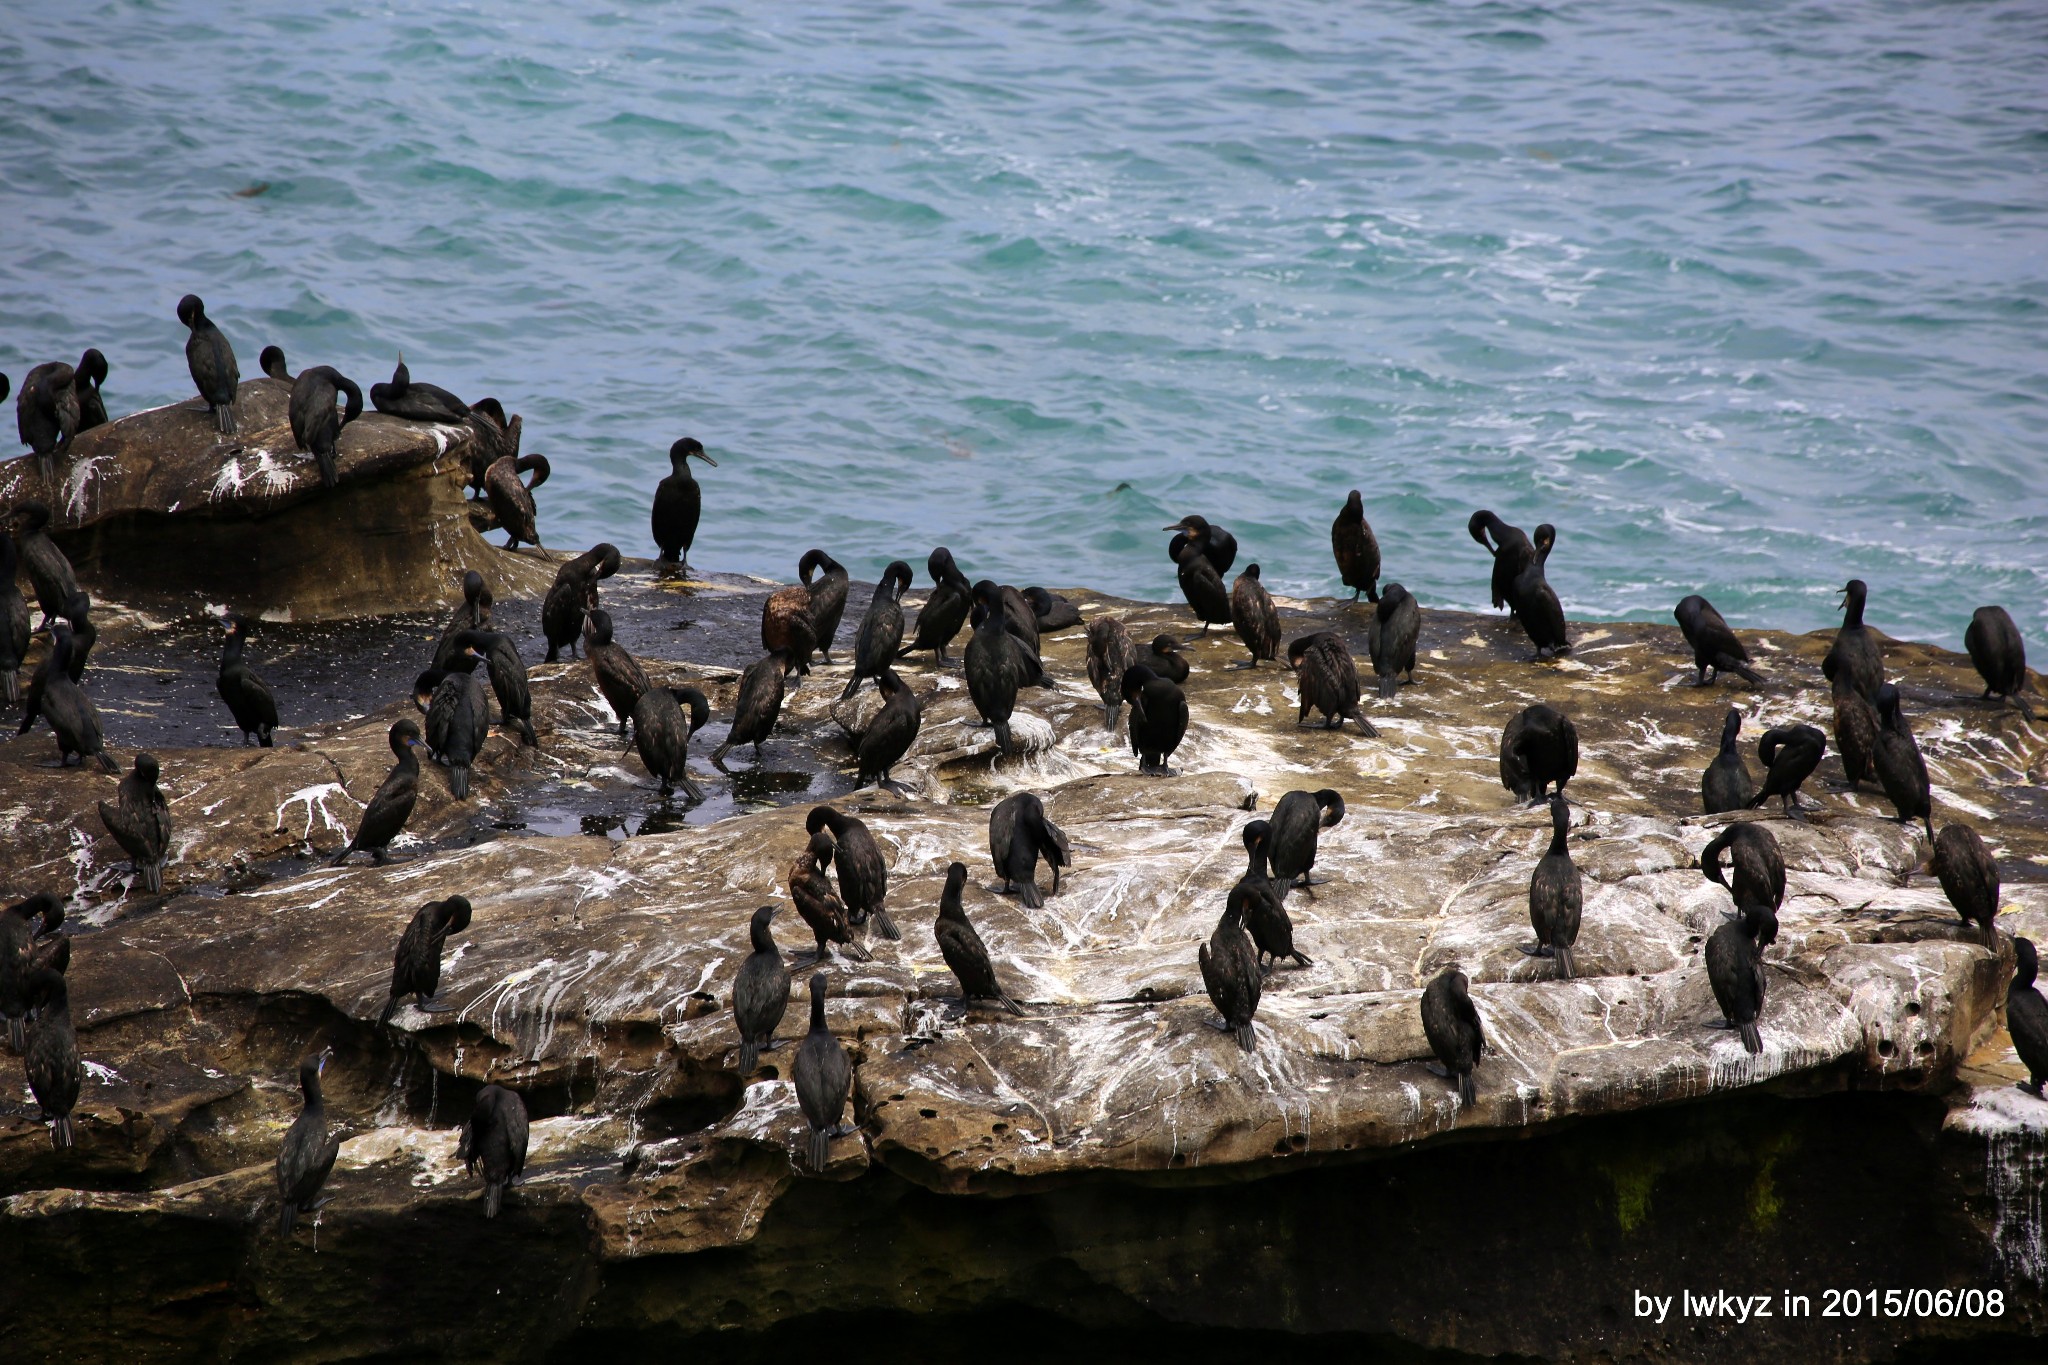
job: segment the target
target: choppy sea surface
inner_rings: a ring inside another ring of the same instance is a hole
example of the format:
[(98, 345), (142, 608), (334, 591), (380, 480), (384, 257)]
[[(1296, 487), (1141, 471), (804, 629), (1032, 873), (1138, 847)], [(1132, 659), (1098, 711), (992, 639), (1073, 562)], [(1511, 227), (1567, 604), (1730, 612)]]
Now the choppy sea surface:
[(225, 0), (31, 4), (0, 28), (0, 371), (103, 348), (114, 413), (190, 396), (175, 299), (200, 292), (252, 376), (263, 344), (376, 381), (402, 350), (416, 377), (505, 401), (556, 472), (540, 495), (542, 536), (555, 548), (608, 540), (651, 554), (645, 509), (673, 439), (695, 434), (714, 456), (695, 565), (788, 578), (813, 543), (864, 576), (947, 543), (970, 575), (1175, 597), (1161, 526), (1193, 511), (1229, 526), (1278, 591), (1335, 593), (1327, 527), (1349, 488), (1361, 488), (1388, 567), (1427, 606), (1484, 606), (1489, 561), (1463, 530), (1474, 507), (1560, 528), (1550, 577), (1574, 616), (1666, 618), (1678, 596), (1702, 590), (1739, 626), (1824, 626), (1845, 578), (1868, 579), (1874, 625), (1954, 646), (1975, 605), (2004, 603), (2048, 658), (2048, 9), (2033, 0), (1952, 3), (1216, 4), (474, 4), (294, 7)]

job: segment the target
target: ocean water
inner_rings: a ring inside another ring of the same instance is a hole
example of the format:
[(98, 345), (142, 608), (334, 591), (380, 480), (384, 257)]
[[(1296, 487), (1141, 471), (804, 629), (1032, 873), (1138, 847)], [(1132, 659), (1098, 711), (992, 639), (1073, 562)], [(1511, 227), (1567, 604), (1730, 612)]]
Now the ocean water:
[(1388, 567), (1428, 608), (1484, 605), (1489, 561), (1463, 530), (1474, 507), (1560, 528), (1550, 577), (1574, 616), (1664, 618), (1683, 593), (1705, 591), (1736, 624), (1808, 629), (1834, 621), (1835, 590), (1852, 574), (1872, 583), (1870, 620), (1890, 633), (1956, 644), (1974, 606), (2003, 602), (2041, 650), (2048, 617), (2048, 9), (2033, 0), (1958, 3), (1208, 4), (509, 4), (288, 7), (234, 0), (28, 4), (0, 32), (0, 370), (103, 348), (115, 413), (190, 395), (174, 301), (198, 291), (252, 375), (264, 343), (371, 383), (403, 352), (417, 377), (506, 402), (556, 472), (539, 497), (547, 543), (651, 551), (645, 511), (671, 440), (692, 433), (715, 455), (694, 564), (787, 578), (814, 543), (864, 577), (947, 543), (970, 575), (1174, 597), (1161, 525), (1195, 511), (1230, 527), (1279, 591), (1336, 592), (1326, 530), (1349, 487), (1361, 488)]

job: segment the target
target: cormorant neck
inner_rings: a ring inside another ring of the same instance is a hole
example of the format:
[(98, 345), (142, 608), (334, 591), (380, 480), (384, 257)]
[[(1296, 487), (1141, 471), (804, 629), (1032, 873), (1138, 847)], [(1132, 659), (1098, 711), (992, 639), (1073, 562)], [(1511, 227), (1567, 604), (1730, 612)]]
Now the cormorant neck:
[(827, 1033), (825, 996), (824, 992), (814, 990), (811, 999), (811, 1032)]

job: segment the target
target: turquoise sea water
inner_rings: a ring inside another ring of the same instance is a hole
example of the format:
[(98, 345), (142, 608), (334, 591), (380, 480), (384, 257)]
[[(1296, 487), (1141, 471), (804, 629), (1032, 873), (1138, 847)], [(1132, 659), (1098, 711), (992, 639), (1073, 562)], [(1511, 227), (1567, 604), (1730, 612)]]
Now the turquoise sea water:
[(375, 381), (402, 348), (416, 375), (525, 414), (527, 447), (554, 460), (540, 527), (556, 548), (607, 538), (650, 554), (645, 508), (672, 439), (694, 433), (715, 455), (695, 564), (789, 578), (804, 547), (824, 545), (862, 577), (946, 542), (971, 575), (1174, 597), (1160, 526), (1193, 511), (1230, 526), (1277, 590), (1335, 592), (1326, 528), (1349, 487), (1362, 488), (1389, 567), (1427, 606), (1483, 606), (1489, 562), (1462, 530), (1473, 507), (1560, 527), (1550, 577), (1574, 616), (1666, 617), (1678, 596), (1704, 590), (1737, 625), (1822, 626), (1847, 576), (1870, 580), (1873, 624), (1955, 645), (1974, 605), (2002, 601), (2048, 658), (2048, 258), (2048, 9), (2031, 0), (1988, 3), (1162, 4), (688, 6), (653, 2), (287, 7), (230, 0), (56, 5), (34, 0), (0, 31), (0, 370), (105, 349), (114, 412), (189, 396), (175, 299), (199, 291), (252, 375), (262, 344)]

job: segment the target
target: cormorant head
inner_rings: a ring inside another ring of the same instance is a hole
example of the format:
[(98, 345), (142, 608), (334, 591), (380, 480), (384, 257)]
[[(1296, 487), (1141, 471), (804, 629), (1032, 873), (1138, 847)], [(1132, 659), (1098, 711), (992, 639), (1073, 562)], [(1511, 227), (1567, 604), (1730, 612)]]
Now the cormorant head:
[(672, 467), (677, 473), (685, 472), (687, 460), (693, 456), (716, 468), (717, 462), (708, 455), (700, 442), (695, 437), (684, 437), (673, 443), (669, 453)]
[(1315, 800), (1322, 809), (1321, 827), (1326, 828), (1334, 827), (1344, 818), (1346, 811), (1344, 800), (1340, 793), (1332, 789), (1321, 789), (1314, 793)]
[(1381, 590), (1381, 598), (1377, 613), (1383, 619), (1390, 618), (1395, 610), (1403, 603), (1411, 600), (1411, 595), (1402, 583), (1397, 581), (1386, 584)]
[(2014, 937), (2013, 942), (2015, 961), (2015, 973), (2012, 984), (2014, 989), (2027, 989), (2033, 986), (2038, 972), (2037, 951), (2032, 941), (2024, 937)]
[(1309, 651), (1319, 638), (1319, 633), (1298, 638), (1288, 645), (1287, 658), (1289, 667), (1298, 671), (1302, 666)]
[[(109, 372), (108, 362), (102, 352), (95, 348), (88, 348), (82, 355), (76, 370), (77, 377), (96, 387), (103, 384)], [(4, 388), (0, 388), (0, 398), (4, 398), (5, 394)]]
[(927, 560), (928, 573), (935, 585), (946, 582), (951, 572), (958, 572), (951, 551), (947, 547), (941, 546), (933, 550)]
[(586, 613), (583, 630), (584, 637), (588, 645), (600, 648), (611, 644), (613, 636), (613, 624), (608, 613), (602, 610), (591, 610)]
[(1673, 616), (1683, 629), (1691, 630), (1700, 618), (1701, 610), (1708, 604), (1702, 595), (1692, 594), (1681, 599), (1674, 609)]
[(263, 348), (259, 356), (259, 366), (262, 372), (269, 377), (291, 383), (292, 377), (288, 372), (285, 354), (279, 346), (270, 345)]
[(35, 499), (29, 499), (17, 504), (13, 510), (12, 515), (19, 525), (21, 534), (31, 534), (47, 526), (51, 519), (51, 511), (47, 504)]
[(55, 895), (46, 891), (36, 893), (9, 907), (6, 912), (17, 916), (25, 921), (41, 917), (36, 937), (46, 937), (55, 932), (64, 920), (63, 902)]
[(892, 697), (906, 689), (906, 685), (892, 668), (885, 668), (877, 679), (878, 688), (885, 697)]
[(1270, 838), (1270, 823), (1262, 819), (1248, 822), (1242, 832), (1242, 842), (1248, 852), (1265, 848)]
[(422, 672), (416, 679), (413, 690), (415, 703), (419, 710), (425, 711), (431, 703), (434, 693), (447, 675), (445, 670), (437, 669), (430, 669)]
[(1548, 523), (1542, 523), (1536, 528), (1531, 540), (1540, 557), (1546, 556), (1555, 545), (1556, 533), (1554, 526)]
[(1549, 799), (1549, 812), (1554, 831), (1561, 832), (1569, 826), (1569, 807), (1566, 799), (1561, 791), (1553, 791)]
[(976, 604), (992, 615), (1000, 616), (1004, 610), (1001, 587), (992, 580), (984, 579), (976, 582), (973, 586), (972, 592)]
[(462, 588), (465, 602), (477, 602), (485, 593), (485, 581), (479, 571), (469, 570), (464, 573), (462, 580)]
[(829, 830), (819, 829), (813, 831), (808, 846), (808, 854), (820, 871), (832, 860), (836, 847), (836, 842)]
[(65, 609), (67, 617), (73, 622), (74, 628), (88, 623), (91, 605), (91, 599), (85, 591), (81, 590), (70, 595), (66, 600)]
[(395, 755), (403, 757), (406, 751), (421, 742), (421, 733), (418, 725), (409, 719), (401, 719), (393, 724), (388, 733), (388, 741)]
[(1163, 530), (1185, 532), (1193, 539), (1202, 539), (1209, 530), (1209, 523), (1203, 518), (1197, 515), (1190, 515), (1183, 518), (1178, 522), (1161, 528)]
[(1354, 489), (1349, 492), (1343, 510), (1343, 515), (1346, 520), (1363, 520), (1362, 496), (1360, 490)]
[(1126, 669), (1120, 682), (1119, 694), (1128, 702), (1141, 693), (1145, 685), (1160, 677), (1151, 668), (1143, 664), (1134, 664)]
[(699, 689), (687, 685), (668, 688), (670, 694), (687, 713), (690, 733), (694, 734), (702, 729), (709, 719), (709, 710), (707, 698)]
[(410, 375), (401, 350), (398, 354), (397, 362), (392, 375), (391, 386), (402, 391), (410, 386)]
[(1742, 722), (1740, 710), (1731, 706), (1724, 720), (1722, 735), (1722, 741), (1724, 745), (1732, 745), (1739, 734)]
[(899, 560), (890, 562), (884, 571), (883, 580), (884, 584), (893, 584), (893, 597), (900, 598), (903, 592), (909, 589), (913, 582), (913, 573), (907, 563)]
[(440, 903), (441, 933), (452, 934), (464, 931), (471, 922), (473, 910), (471, 903), (462, 895), (452, 895)]
[(134, 762), (134, 774), (143, 784), (154, 787), (158, 784), (160, 777), (160, 764), (154, 755), (144, 752), (137, 755)]
[(1176, 657), (1179, 643), (1171, 634), (1160, 634), (1153, 639), (1149, 647), (1152, 654), (1169, 657)]
[(1482, 509), (1473, 513), (1468, 521), (1468, 532), (1472, 539), (1491, 550), (1495, 547), (1489, 539), (1489, 533), (1498, 522), (1496, 515), (1489, 510)]
[(808, 813), (805, 826), (807, 833), (814, 835), (829, 827), (836, 833), (845, 819), (831, 806), (822, 804), (815, 807)]
[(764, 904), (756, 909), (751, 918), (749, 927), (750, 945), (754, 951), (775, 951), (776, 946), (772, 938), (771, 921), (780, 908), (779, 904)]
[(181, 298), (176, 307), (176, 314), (180, 322), (190, 328), (194, 328), (205, 321), (204, 305), (200, 297), (194, 294), (187, 294)]
[(1875, 697), (1875, 705), (1882, 722), (1889, 727), (1895, 723), (1901, 702), (1901, 697), (1897, 685), (1888, 682), (1880, 684)]
[(1242, 572), (1242, 576), (1248, 578), (1254, 582), (1260, 582), (1260, 566), (1255, 562), (1247, 565)]

